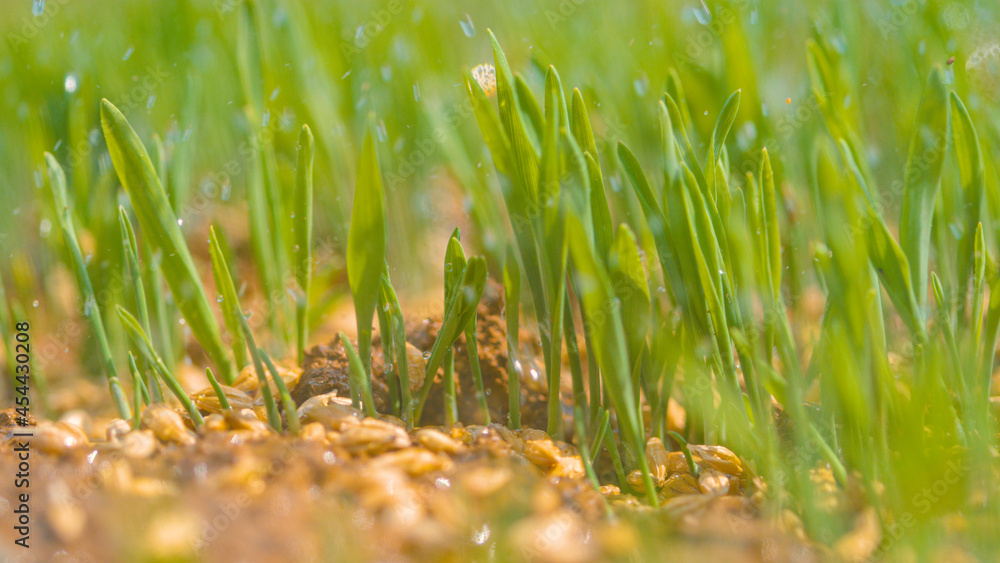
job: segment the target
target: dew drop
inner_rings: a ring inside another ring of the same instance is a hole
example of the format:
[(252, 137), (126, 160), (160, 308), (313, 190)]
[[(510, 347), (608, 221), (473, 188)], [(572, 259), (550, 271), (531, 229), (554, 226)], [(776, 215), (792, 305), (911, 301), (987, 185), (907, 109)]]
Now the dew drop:
[(36, 308), (39, 306), (39, 302), (38, 300), (34, 300), (32, 304), (33, 307)]
[(70, 73), (66, 75), (64, 82), (64, 87), (65, 91), (69, 93), (73, 93), (77, 91), (78, 85), (78, 81), (77, 77), (75, 73)]
[(269, 109), (265, 109), (262, 115), (262, 127), (267, 127), (269, 123), (270, 119), (270, 113)]
[(181, 226), (183, 225), (184, 220), (182, 219), (178, 219), (177, 222), (178, 225)]
[(122, 61), (126, 61), (130, 58), (134, 51), (135, 50), (134, 46), (130, 46), (126, 51), (123, 56)]
[(423, 353), (422, 356), (425, 360), (429, 360), (431, 356), (431, 354), (429, 351)]
[(45, 7), (45, 0), (33, 0), (32, 7), (32, 15), (36, 17), (40, 16), (43, 14)]

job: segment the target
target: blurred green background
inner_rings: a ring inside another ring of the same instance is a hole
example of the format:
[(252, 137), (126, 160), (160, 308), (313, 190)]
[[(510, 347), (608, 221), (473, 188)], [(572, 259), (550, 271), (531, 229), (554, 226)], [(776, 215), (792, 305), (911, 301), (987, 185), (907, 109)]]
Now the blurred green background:
[[(660, 150), (655, 106), (673, 69), (684, 86), (696, 146), (704, 146), (719, 109), (734, 89), (742, 89), (742, 102), (728, 147), (733, 170), (756, 170), (761, 146), (770, 150), (793, 225), (791, 250), (807, 265), (807, 241), (815, 237), (807, 179), (814, 141), (825, 128), (810, 87), (805, 45), (810, 36), (839, 58), (843, 108), (859, 131), (873, 175), (883, 190), (901, 181), (913, 119), (929, 69), (937, 63), (971, 109), (986, 147), (996, 146), (995, 101), (1000, 95), (994, 32), (998, 9), (996, 2), (925, 1), (889, 2), (638, 1), (625, 3), (582, 0), (462, 3), (391, 0), (369, 3), (260, 1), (266, 111), (263, 126), (273, 137), (280, 181), (291, 190), (298, 129), (307, 122), (317, 134), (315, 244), (324, 250), (320, 273), (343, 291), (341, 245), (364, 124), (369, 112), (375, 112), (390, 221), (389, 261), (397, 287), (409, 295), (437, 286), (420, 281), (440, 264), (418, 251), (427, 234), (470, 224), (469, 240), (490, 258), (495, 278), (508, 228), (493, 167), (464, 91), (462, 73), (493, 58), (485, 29), (493, 29), (514, 67), (539, 92), (549, 63), (558, 69), (567, 88), (580, 87), (588, 104), (610, 190), (617, 192), (616, 223), (642, 220), (613, 153), (616, 140), (626, 141), (648, 170), (657, 169)], [(149, 147), (157, 135), (162, 142), (169, 195), (189, 237), (204, 235), (210, 222), (227, 216), (236, 253), (245, 257), (246, 186), (255, 124), (249, 123), (236, 60), (239, 7), (237, 0), (148, 2), (56, 0), (0, 2), (0, 201), (0, 235), (8, 299), (22, 310), (42, 306), (58, 318), (73, 312), (56, 307), (52, 279), (61, 246), (45, 185), (43, 151), (52, 151), (67, 169), (77, 220), (96, 288), (105, 287), (109, 271), (119, 272), (121, 249), (115, 207), (126, 202), (110, 164), (99, 123), (99, 100), (106, 97), (120, 108)], [(793, 286), (811, 283), (811, 267), (791, 272)], [(206, 244), (193, 240), (194, 253), (205, 253)], [(443, 250), (445, 237), (426, 242)]]

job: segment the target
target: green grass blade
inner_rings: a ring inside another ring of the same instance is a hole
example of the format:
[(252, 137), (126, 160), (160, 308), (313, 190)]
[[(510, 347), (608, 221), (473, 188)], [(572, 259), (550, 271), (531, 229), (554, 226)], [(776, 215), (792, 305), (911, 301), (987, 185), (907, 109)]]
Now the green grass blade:
[(313, 199), (313, 163), (315, 150), (313, 136), (308, 126), (303, 125), (299, 138), (299, 145), (293, 210), (294, 216), (292, 223), (294, 233), (293, 257), (293, 270), (301, 294), (297, 296), (296, 305), (297, 342), (298, 360), (300, 364), (304, 361), (304, 353), (308, 338), (308, 309), (312, 263)]
[(360, 406), (368, 417), (377, 417), (378, 415), (375, 409), (372, 394), (370, 377), (358, 353), (345, 334), (341, 332), (339, 336), (341, 342), (344, 347), (349, 363), (349, 372), (352, 400), (356, 409)]
[(614, 403), (623, 438), (634, 460), (638, 462), (644, 478), (647, 500), (653, 506), (657, 505), (656, 494), (644, 455), (644, 433), (633, 390), (620, 308), (607, 274), (595, 259), (592, 249), (588, 247), (582, 226), (576, 217), (567, 217), (569, 249), (572, 256), (577, 285), (587, 318), (585, 320), (590, 326), (595, 344), (594, 350), (603, 373), (610, 381), (607, 387)]
[(383, 184), (376, 153), (373, 132), (372, 118), (370, 116), (363, 143), (361, 159), (358, 168), (357, 180), (347, 246), (347, 267), (349, 283), (354, 300), (358, 335), (358, 351), (370, 379), (372, 326), (386, 254), (387, 238), (386, 207)]
[[(258, 387), (266, 410), (269, 425), (278, 432), (282, 432), (280, 417), (270, 386), (267, 381), (266, 374), (263, 362), (263, 353), (257, 346), (251, 330), (245, 316), (240, 312), (238, 315), (238, 319), (245, 338), (247, 347), (253, 362), (258, 382)], [(238, 304), (230, 306), (239, 308)]]
[(231, 410), (231, 406), (217, 379), (211, 369), (212, 368), (206, 368), (206, 376), (218, 399), (219, 399), (221, 408), (225, 410)]
[[(237, 367), (242, 370), (250, 361), (247, 355), (246, 341), (239, 318), (242, 314), (237, 293), (230, 275), (231, 271), (223, 254), (216, 230), (213, 225), (210, 229), (210, 256), (215, 284), (222, 307), (224, 321), (232, 335), (232, 348)], [(231, 385), (234, 379), (226, 379), (227, 384)]]
[(271, 374), (278, 391), (286, 417), (286, 421), (289, 431), (293, 434), (298, 434), (300, 427), (299, 420), (297, 414), (297, 407), (276, 367), (267, 353), (262, 350), (260, 352), (263, 360)]
[(76, 234), (66, 194), (66, 179), (63, 169), (52, 154), (45, 153), (57, 222), (63, 235), (63, 239), (71, 259), (71, 264), (81, 296), (86, 304), (85, 313), (98, 344), (98, 348), (113, 402), (120, 417), (127, 420), (131, 418), (130, 409), (116, 372), (107, 336), (102, 319), (100, 307), (93, 290)]
[(146, 240), (161, 251), (164, 275), (179, 308), (192, 332), (227, 380), (232, 380), (233, 367), (223, 346), (220, 331), (175, 215), (144, 147), (138, 136), (118, 109), (104, 99), (101, 106), (101, 120), (110, 155), (118, 176), (130, 199)]
[(899, 229), (901, 246), (910, 262), (912, 283), (922, 319), (927, 297), (928, 260), (933, 211), (940, 184), (945, 152), (948, 117), (948, 106), (947, 95), (941, 70), (935, 67), (931, 72), (921, 101), (914, 132), (910, 144), (904, 179), (904, 191)]
[(961, 183), (963, 190), (965, 211), (963, 221), (966, 227), (963, 231), (963, 236), (958, 240), (957, 274), (965, 292), (969, 272), (973, 267), (973, 239), (975, 231), (970, 228), (979, 222), (986, 191), (984, 161), (979, 139), (971, 117), (964, 104), (954, 91), (950, 95), (952, 118), (951, 126)]
[(153, 348), (148, 336), (144, 332), (139, 323), (128, 311), (118, 306), (117, 313), (133, 344), (138, 347), (140, 353), (160, 376), (167, 388), (171, 391), (188, 413), (197, 428), (205, 422), (187, 393), (173, 375)]
[(485, 142), (493, 158), (496, 169), (501, 174), (509, 176), (514, 173), (510, 143), (503, 129), (497, 116), (493, 111), (491, 103), (477, 81), (470, 76), (466, 76), (466, 83), (467, 91), (476, 119)]
[(128, 354), (129, 370), (132, 377), (133, 385), (133, 400), (132, 423), (133, 428), (137, 429), (141, 427), (141, 417), (143, 402), (143, 394), (147, 394), (146, 402), (148, 403), (148, 394), (139, 370), (136, 365), (134, 356), (130, 351)]
[(529, 139), (521, 115), (521, 109), (514, 91), (514, 80), (507, 60), (493, 33), (488, 31), (494, 52), (497, 87), (497, 97), (500, 121), (510, 141), (514, 168), (519, 188), (528, 202), (537, 203), (538, 171), (538, 156)]

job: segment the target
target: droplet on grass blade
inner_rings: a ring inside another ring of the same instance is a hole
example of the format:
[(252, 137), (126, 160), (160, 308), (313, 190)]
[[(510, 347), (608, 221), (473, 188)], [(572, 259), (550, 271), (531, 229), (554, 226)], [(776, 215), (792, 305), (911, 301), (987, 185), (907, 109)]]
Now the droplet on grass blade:
[(32, 7), (32, 15), (37, 17), (42, 15), (44, 11), (45, 7), (45, 0), (33, 0)]
[(133, 53), (135, 49), (134, 46), (129, 46), (123, 56), (122, 61), (126, 61), (130, 58)]
[(77, 90), (78, 86), (78, 81), (77, 77), (75, 73), (70, 73), (66, 75), (64, 82), (64, 87), (65, 91), (69, 93), (73, 93)]

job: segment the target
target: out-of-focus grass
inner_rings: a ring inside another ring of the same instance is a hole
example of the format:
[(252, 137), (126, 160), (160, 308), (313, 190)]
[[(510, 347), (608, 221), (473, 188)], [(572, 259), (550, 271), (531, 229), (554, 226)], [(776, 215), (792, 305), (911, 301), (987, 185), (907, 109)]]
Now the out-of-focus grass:
[[(445, 327), (430, 359), (429, 382), (459, 334), (475, 335), (475, 308), (487, 273), (513, 290), (524, 273), (551, 389), (557, 387), (565, 339), (574, 379), (575, 426), (598, 451), (603, 441), (623, 482), (623, 465), (644, 470), (647, 499), (657, 502), (644, 462), (640, 392), (654, 412), (650, 433), (666, 440), (665, 401), (680, 392), (691, 417), (687, 437), (739, 446), (816, 537), (828, 542), (849, 526), (818, 511), (807, 469), (822, 460), (842, 484), (858, 483), (888, 530), (899, 516), (922, 510), (921, 496), (958, 459), (962, 485), (915, 520), (921, 529), (952, 507), (1000, 513), (996, 491), (987, 485), (981, 507), (965, 504), (966, 492), (994, 477), (989, 450), (996, 442), (988, 392), (1000, 322), (1000, 288), (995, 261), (1000, 209), (997, 166), (1000, 47), (991, 33), (999, 19), (995, 3), (694, 2), (453, 4), (394, 0), (372, 5), (268, 0), (89, 4), (73, 0), (0, 4), (1, 170), (0, 242), (6, 256), (4, 314), (36, 307), (59, 322), (88, 312), (66, 310), (56, 272), (68, 261), (52, 227), (57, 212), (80, 242), (70, 256), (93, 282), (99, 311), (118, 310), (125, 324), (106, 322), (99, 359), (113, 372), (131, 340), (179, 399), (184, 398), (171, 372), (185, 354), (190, 329), (228, 382), (234, 375), (206, 294), (187, 290), (177, 303), (164, 288), (196, 287), (205, 264), (193, 264), (187, 246), (206, 255), (208, 226), (217, 217), (234, 217), (236, 250), (213, 235), (211, 256), (224, 307), (236, 307), (247, 286), (263, 295), (270, 334), (256, 343), (247, 319), (231, 308), (223, 318), (240, 335), (237, 366), (252, 359), (264, 390), (264, 348), (291, 356), (281, 345), (306, 332), (305, 305), (284, 290), (296, 273), (313, 218), (313, 248), (329, 250), (297, 283), (315, 324), (348, 285), (358, 307), (359, 350), (350, 347), (354, 397), (372, 414), (369, 328), (376, 313), (401, 352), (401, 318), (392, 285), (403, 295), (418, 293), (435, 264), (420, 243), (440, 223), (470, 223), (466, 240), (450, 244), (445, 264), (455, 264), (463, 244), (483, 254), (446, 277)], [(68, 169), (68, 201), (57, 210), (43, 195), (46, 150)], [(299, 139), (304, 123), (314, 132), (313, 203), (303, 199)], [(118, 130), (138, 133), (109, 147), (101, 133), (101, 97), (115, 104), (129, 124), (105, 107)], [(790, 461), (770, 424), (772, 395), (793, 424)], [(468, 78), (470, 67), (497, 62), (497, 102)], [(585, 319), (589, 404), (573, 328), (574, 302)], [(393, 395), (393, 412), (418, 417), (430, 383), (412, 403)], [(148, 294), (151, 323), (127, 313), (136, 294)], [(130, 212), (138, 218), (138, 250), (122, 251)], [(804, 305), (817, 288), (827, 295), (822, 319)], [(549, 432), (562, 433), (559, 402), (551, 401)], [(271, 425), (280, 426), (274, 398), (267, 393)], [(147, 287), (138, 293), (121, 281), (124, 274)], [(144, 228), (171, 235), (156, 245)], [(58, 339), (41, 362), (61, 355)], [(620, 458), (609, 411), (626, 454)], [(803, 408), (818, 397), (818, 414)]]

